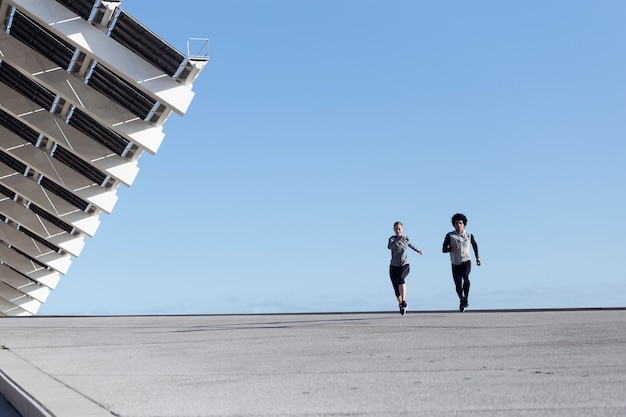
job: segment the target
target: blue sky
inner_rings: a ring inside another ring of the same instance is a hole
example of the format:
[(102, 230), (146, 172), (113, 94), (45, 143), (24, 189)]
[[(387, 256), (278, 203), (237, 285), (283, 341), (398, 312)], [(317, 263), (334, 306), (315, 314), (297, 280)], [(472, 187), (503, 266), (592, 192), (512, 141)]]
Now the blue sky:
[(449, 256), (440, 249), (454, 212), (465, 212), (479, 245), (483, 266), (471, 269), (470, 309), (626, 306), (626, 223), (622, 218), (626, 210), (626, 115), (626, 2), (549, 1), (293, 0), (205, 0), (153, 1), (125, 0), (121, 7), (185, 53), (187, 37), (209, 37), (211, 60), (194, 85), (196, 96), (184, 118), (173, 114), (165, 125), (165, 140), (156, 156), (143, 155), (140, 174), (131, 188), (119, 189), (120, 200), (111, 215), (103, 215), (101, 227), (40, 310), (40, 315), (258, 313), (368, 311), (396, 310), (397, 304), (388, 276), (390, 254), (386, 246), (394, 221), (401, 220), (411, 241), (424, 251), (423, 257), (411, 251), (407, 300), (410, 310), (455, 309), (458, 304), (450, 272)]

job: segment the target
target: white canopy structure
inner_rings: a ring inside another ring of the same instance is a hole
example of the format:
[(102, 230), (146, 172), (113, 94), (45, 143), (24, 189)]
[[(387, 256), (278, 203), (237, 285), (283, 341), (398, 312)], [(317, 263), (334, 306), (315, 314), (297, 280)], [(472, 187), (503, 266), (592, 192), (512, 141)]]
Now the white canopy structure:
[(194, 96), (191, 86), (208, 61), (208, 56), (188, 56), (175, 49), (121, 9), (121, 1), (87, 0), (0, 0), (0, 16), (3, 25), (0, 34), (0, 316), (34, 316), (85, 245), (85, 236), (93, 237), (99, 226), (101, 213), (111, 213), (117, 201), (117, 189), (121, 184), (130, 187), (138, 174), (138, 161), (143, 152), (155, 155), (164, 137), (162, 127), (172, 112), (181, 116), (185, 114)]

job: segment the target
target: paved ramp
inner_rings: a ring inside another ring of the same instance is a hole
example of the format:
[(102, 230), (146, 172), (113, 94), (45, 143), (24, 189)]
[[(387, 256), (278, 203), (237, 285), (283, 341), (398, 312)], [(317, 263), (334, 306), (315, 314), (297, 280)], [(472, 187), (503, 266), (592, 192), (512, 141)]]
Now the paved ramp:
[[(0, 332), (0, 370), (31, 404), (30, 417), (96, 417), (303, 416), (410, 416), (439, 417), (512, 416), (614, 417), (626, 415), (626, 310), (583, 310), (577, 311), (457, 312), (392, 313), (213, 316), (61, 317), (1, 318)], [(5, 381), (2, 392), (9, 400), (13, 389)]]

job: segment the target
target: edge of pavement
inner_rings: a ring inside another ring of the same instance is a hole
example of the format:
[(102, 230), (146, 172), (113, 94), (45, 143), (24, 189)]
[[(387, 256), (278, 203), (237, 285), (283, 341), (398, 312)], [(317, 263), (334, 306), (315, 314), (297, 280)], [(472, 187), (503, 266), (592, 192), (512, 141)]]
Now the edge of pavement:
[(112, 417), (111, 413), (79, 393), (43, 372), (3, 346), (0, 349), (0, 392), (22, 417)]

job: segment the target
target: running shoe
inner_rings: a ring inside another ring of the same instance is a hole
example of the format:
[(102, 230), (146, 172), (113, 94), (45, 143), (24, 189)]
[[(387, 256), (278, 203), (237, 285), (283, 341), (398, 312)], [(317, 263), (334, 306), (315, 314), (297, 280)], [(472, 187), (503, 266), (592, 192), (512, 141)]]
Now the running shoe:
[(402, 301), (399, 305), (400, 313), (401, 315), (405, 315), (407, 308), (407, 303), (404, 301)]

